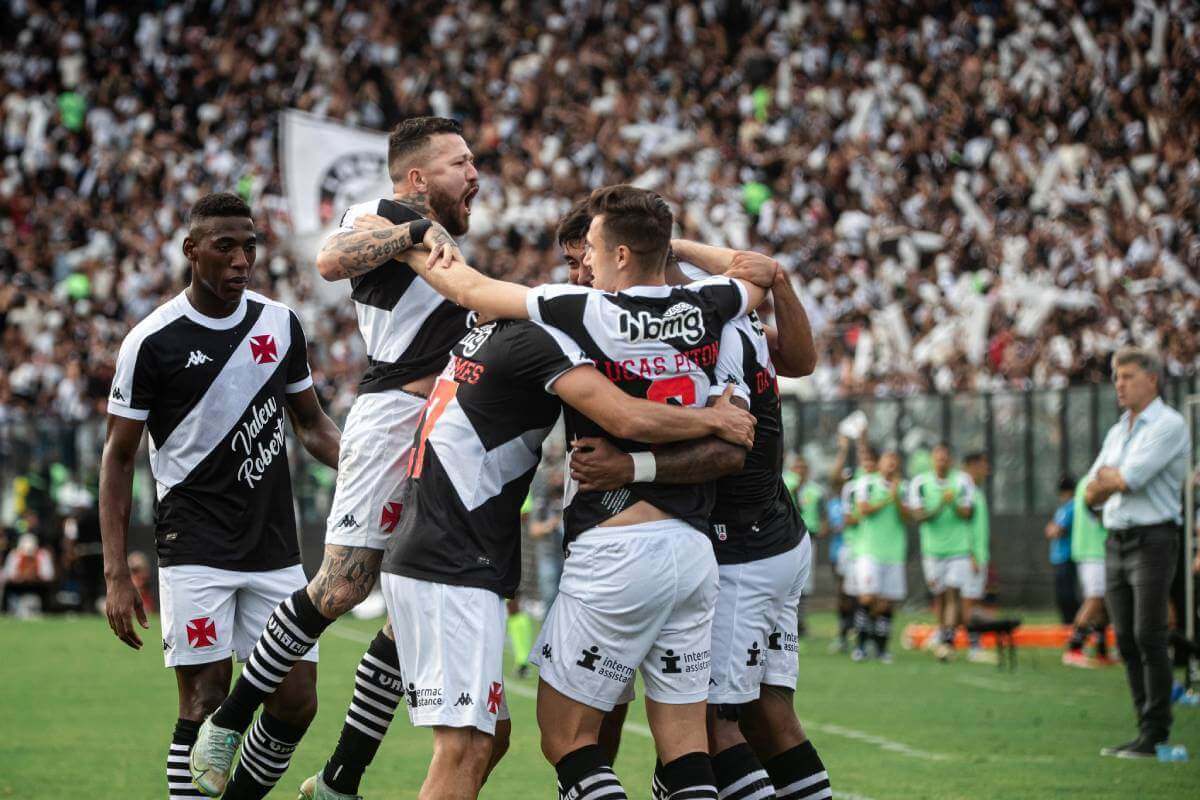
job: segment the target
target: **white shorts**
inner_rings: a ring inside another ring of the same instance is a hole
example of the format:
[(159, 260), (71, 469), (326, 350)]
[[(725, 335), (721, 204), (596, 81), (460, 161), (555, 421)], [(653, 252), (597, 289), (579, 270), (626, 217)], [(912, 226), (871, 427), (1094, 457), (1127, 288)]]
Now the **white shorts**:
[(859, 596), (857, 562), (859, 558), (846, 548), (843, 548), (838, 565), (843, 579), (842, 584), (842, 593), (852, 596)]
[(794, 589), (804, 556), (802, 544), (787, 552), (757, 561), (719, 566), (719, 591), (712, 628), (712, 664), (708, 700), (710, 704), (742, 704), (757, 699), (765, 670), (770, 638), (782, 617), (785, 605), (795, 605)]
[[(167, 667), (203, 664), (227, 659), (234, 654), (243, 663), (249, 656), (265, 628), (272, 613), (282, 601), (307, 584), (307, 578), (300, 565), (265, 572), (243, 572), (198, 565), (182, 565), (159, 568), (160, 612), (164, 659)], [(318, 661), (318, 648), (316, 644), (302, 659), (313, 662)]]
[(856, 583), (860, 596), (873, 596), (892, 601), (902, 601), (907, 597), (906, 565), (902, 563), (883, 563), (870, 556), (859, 556), (856, 565)]
[(327, 522), (325, 544), (383, 550), (390, 535), (398, 525), (402, 508), (401, 497), (405, 484), (413, 441), (426, 399), (399, 389), (358, 395), (350, 411), (341, 436), (336, 487)]
[(988, 572), (988, 565), (984, 563), (979, 564), (977, 570), (972, 569), (968, 558), (967, 574), (966, 579), (961, 589), (961, 594), (964, 599), (975, 600), (981, 600), (985, 597)]
[(799, 546), (799, 570), (788, 590), (787, 598), (768, 640), (766, 666), (761, 680), (763, 684), (784, 687), (794, 691), (797, 682), (799, 669), (798, 661), (799, 639), (797, 630), (798, 604), (805, 585), (812, 571), (812, 535), (804, 537)]
[(509, 719), (503, 684), (503, 657), (506, 629), (506, 600), (490, 590), (428, 582), (384, 572), (381, 576), (381, 586), (395, 638), (411, 724), (418, 726), (472, 727), (494, 735), (497, 720)]
[(1101, 559), (1093, 559), (1089, 560), (1082, 560), (1077, 562), (1077, 572), (1083, 598), (1088, 599), (1103, 598), (1105, 594), (1106, 583), (1105, 576), (1105, 561)]
[(948, 589), (962, 589), (966, 583), (971, 572), (969, 556), (963, 555), (944, 558), (937, 558), (930, 556), (922, 556), (922, 565), (926, 583), (933, 594), (939, 594)]
[(708, 537), (681, 521), (673, 519), (625, 526), (597, 527), (584, 532), (570, 544), (558, 592), (529, 659), (540, 668), (540, 678), (558, 691), (585, 705), (605, 711), (631, 699), (635, 670), (641, 672), (648, 697), (661, 703), (680, 704), (706, 701), (709, 687), (711, 627), (718, 589), (718, 569)]

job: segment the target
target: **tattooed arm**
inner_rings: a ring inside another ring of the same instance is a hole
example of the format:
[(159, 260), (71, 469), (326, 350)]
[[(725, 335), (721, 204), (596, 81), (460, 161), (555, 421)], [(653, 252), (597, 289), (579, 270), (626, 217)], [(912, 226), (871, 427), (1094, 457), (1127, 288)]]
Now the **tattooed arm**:
[[(654, 452), (656, 471), (654, 482), (664, 484), (694, 484), (703, 483), (738, 472), (744, 467), (746, 449), (713, 437), (709, 437), (658, 448)], [(604, 438), (582, 438), (572, 442), (570, 474), (578, 482), (580, 491), (612, 491), (633, 482), (634, 466), (632, 457)]]
[(365, 214), (355, 218), (354, 229), (335, 232), (324, 241), (317, 257), (317, 267), (322, 277), (329, 281), (348, 279), (364, 274), (418, 245), (430, 250), (449, 244), (457, 254), (458, 250), (455, 242), (441, 225), (434, 221), (421, 242), (413, 242), (410, 229), (414, 222), (394, 224), (379, 215)]
[(383, 552), (375, 549), (327, 544), (320, 569), (307, 588), (308, 595), (319, 612), (328, 619), (336, 619), (365, 599), (375, 585), (380, 569)]

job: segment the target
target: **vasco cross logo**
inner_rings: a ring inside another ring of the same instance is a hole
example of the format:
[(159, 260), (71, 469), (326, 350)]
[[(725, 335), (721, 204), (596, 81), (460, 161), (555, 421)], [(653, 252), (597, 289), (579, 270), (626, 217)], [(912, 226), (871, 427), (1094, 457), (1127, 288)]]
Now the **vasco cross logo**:
[(694, 345), (702, 339), (705, 333), (703, 315), (700, 308), (686, 302), (679, 302), (672, 306), (660, 317), (647, 310), (641, 309), (635, 312), (622, 312), (618, 318), (618, 333), (629, 342), (680, 339), (687, 344)]
[(253, 360), (258, 364), (266, 364), (278, 361), (277, 347), (274, 338), (268, 334), (261, 335), (250, 337), (250, 347)]

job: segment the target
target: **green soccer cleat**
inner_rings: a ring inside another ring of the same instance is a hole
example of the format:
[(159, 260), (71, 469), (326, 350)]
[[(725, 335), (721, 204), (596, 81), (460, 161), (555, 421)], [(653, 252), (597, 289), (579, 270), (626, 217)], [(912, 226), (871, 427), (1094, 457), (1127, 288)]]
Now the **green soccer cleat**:
[(318, 773), (304, 781), (300, 789), (298, 800), (363, 800), (362, 796), (344, 794), (333, 790), (324, 782), (322, 773)]
[(193, 784), (205, 795), (211, 797), (220, 797), (227, 785), (232, 767), (233, 758), (238, 749), (242, 735), (233, 730), (219, 727), (212, 724), (211, 716), (202, 723), (189, 758), (189, 765)]

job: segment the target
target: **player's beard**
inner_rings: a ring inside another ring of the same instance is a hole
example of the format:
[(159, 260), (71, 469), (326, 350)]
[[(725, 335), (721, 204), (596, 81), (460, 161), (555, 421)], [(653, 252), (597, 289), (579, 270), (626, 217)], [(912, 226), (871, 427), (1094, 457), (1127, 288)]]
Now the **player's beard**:
[(431, 209), (439, 222), (451, 236), (461, 236), (467, 233), (469, 226), (469, 218), (465, 212), (461, 196), (454, 196), (442, 191), (437, 185), (431, 185), (428, 200)]

